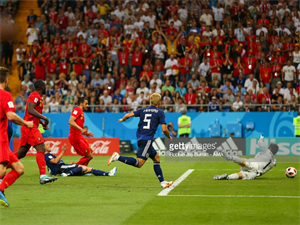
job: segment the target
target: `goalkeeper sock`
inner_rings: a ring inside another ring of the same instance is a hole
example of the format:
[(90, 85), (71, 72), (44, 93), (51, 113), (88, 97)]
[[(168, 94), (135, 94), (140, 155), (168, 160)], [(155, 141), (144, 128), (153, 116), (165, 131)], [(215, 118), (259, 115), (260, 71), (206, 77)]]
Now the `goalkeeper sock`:
[(119, 161), (120, 161), (126, 164), (131, 165), (135, 167), (138, 167), (138, 160), (132, 157), (119, 156), (118, 162)]
[(227, 180), (238, 180), (239, 179), (239, 175), (235, 173), (236, 174), (232, 174), (227, 177)]
[(78, 167), (73, 169), (67, 173), (65, 173), (69, 176), (82, 175), (83, 173), (83, 167)]
[(155, 162), (153, 165), (154, 170), (156, 175), (160, 182), (163, 182), (164, 180), (164, 179), (161, 167), (160, 166), (160, 162)]
[(93, 174), (96, 176), (108, 176), (108, 173), (100, 170), (92, 169), (91, 172)]

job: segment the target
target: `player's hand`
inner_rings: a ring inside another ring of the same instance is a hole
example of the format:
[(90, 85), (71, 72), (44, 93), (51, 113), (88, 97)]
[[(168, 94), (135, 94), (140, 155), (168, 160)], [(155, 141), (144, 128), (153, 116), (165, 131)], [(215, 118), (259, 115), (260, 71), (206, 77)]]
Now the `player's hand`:
[(169, 140), (169, 142), (172, 142), (172, 139), (174, 138), (170, 137)]
[[(48, 118), (45, 117), (44, 122), (45, 126), (49, 124), (49, 122)], [(44, 126), (44, 125), (43, 124), (43, 126)]]
[(119, 122), (123, 122), (123, 119), (119, 119), (118, 122), (119, 124)]
[(42, 125), (44, 130), (48, 130), (49, 128), (49, 126), (44, 123), (46, 122), (41, 121), (40, 122)]
[(83, 135), (87, 136), (87, 132), (89, 131), (82, 129), (81, 132)]
[(26, 122), (26, 127), (30, 129), (33, 128), (33, 121), (30, 121)]
[(67, 144), (64, 144), (62, 148), (62, 151), (65, 152), (66, 152), (67, 148)]
[(94, 134), (91, 132), (87, 132), (86, 136), (90, 137), (94, 137)]

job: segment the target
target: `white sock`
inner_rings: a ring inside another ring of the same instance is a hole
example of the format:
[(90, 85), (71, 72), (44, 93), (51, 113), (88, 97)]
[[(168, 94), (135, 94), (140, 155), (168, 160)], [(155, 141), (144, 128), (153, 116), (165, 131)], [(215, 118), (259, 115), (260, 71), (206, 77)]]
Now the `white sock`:
[(45, 175), (40, 175), (40, 179), (41, 178), (47, 174), (43, 174)]
[(232, 174), (227, 177), (228, 180), (238, 180), (239, 179), (239, 175), (235, 173), (236, 174)]

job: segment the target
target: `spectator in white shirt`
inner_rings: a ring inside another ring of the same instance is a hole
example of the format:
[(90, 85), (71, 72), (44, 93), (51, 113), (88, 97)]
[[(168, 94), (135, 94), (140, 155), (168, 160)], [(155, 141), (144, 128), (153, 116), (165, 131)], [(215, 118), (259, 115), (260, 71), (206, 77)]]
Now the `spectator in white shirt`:
[(240, 96), (236, 96), (236, 100), (233, 104), (232, 106), (232, 110), (235, 112), (238, 111), (242, 111), (243, 107), (243, 103), (240, 99)]
[(179, 66), (178, 63), (177, 59), (175, 59), (173, 54), (171, 54), (169, 59), (167, 60), (166, 60), (164, 69), (166, 70), (166, 74), (164, 75), (169, 76), (173, 74), (172, 67), (175, 65)]
[(98, 99), (102, 99), (103, 100), (105, 105), (111, 105), (112, 102), (112, 98), (109, 94), (108, 96), (108, 92), (106, 89), (103, 93), (103, 95)]
[(256, 34), (256, 36), (260, 36), (261, 31), (263, 31), (265, 36), (268, 34), (268, 30), (264, 27), (263, 28), (262, 23), (259, 23), (257, 27)]
[(207, 7), (205, 10), (205, 13), (201, 15), (200, 20), (201, 22), (205, 22), (207, 26), (211, 26), (213, 23), (213, 19), (211, 14), (209, 14)]
[(144, 22), (142, 20), (141, 22), (141, 17), (139, 16), (135, 17), (137, 18), (137, 21), (133, 24), (134, 26), (134, 28), (138, 28), (140, 32), (141, 30), (142, 32), (142, 30), (144, 26)]
[(23, 46), (23, 42), (19, 42), (19, 48), (16, 49), (17, 57), (17, 65), (19, 65), (23, 60), (23, 55), (26, 51), (25, 47), (24, 49)]
[(151, 86), (155, 83), (159, 86), (157, 87), (161, 87), (162, 83), (162, 80), (158, 78), (158, 74), (156, 73), (154, 73), (153, 77), (150, 82), (150, 86)]
[(164, 46), (162, 37), (159, 37), (158, 42), (158, 43), (154, 45), (153, 49), (155, 56), (155, 58), (160, 59), (161, 59), (161, 62), (164, 58), (164, 54), (167, 50), (165, 44)]
[(258, 81), (255, 79), (253, 74), (250, 74), (248, 79), (245, 81), (244, 88), (247, 90), (248, 87), (252, 87), (253, 85), (253, 81), (255, 80), (257, 84), (257, 88), (259, 88)]
[(72, 7), (68, 7), (67, 11), (63, 14), (67, 17), (68, 17), (69, 22), (70, 21), (75, 20), (75, 15), (72, 10)]
[(292, 35), (291, 34), (290, 30), (285, 27), (285, 23), (283, 22), (281, 23), (279, 28), (275, 29), (277, 31), (278, 35), (278, 36), (283, 37), (284, 33), (287, 33), (288, 35)]
[(221, 8), (221, 3), (219, 2), (217, 2), (217, 7), (212, 7), (212, 9), (214, 16), (214, 20), (217, 21), (222, 22), (223, 20), (224, 10), (225, 9)]
[(186, 8), (186, 3), (184, 2), (183, 1), (181, 7), (178, 11), (179, 17), (181, 21), (186, 22), (188, 17), (188, 10)]
[(290, 59), (287, 61), (287, 65), (282, 68), (282, 81), (284, 81), (284, 86), (287, 86), (287, 82), (295, 82), (296, 84), (296, 71), (295, 67), (291, 64), (291, 60)]
[(210, 70), (210, 66), (208, 62), (207, 58), (204, 58), (204, 60), (200, 65), (198, 69), (198, 73), (202, 76), (205, 77), (207, 76), (207, 72)]
[(28, 44), (32, 43), (36, 40), (38, 40), (39, 29), (35, 27), (35, 23), (33, 22), (30, 23), (30, 28), (27, 29), (26, 35), (28, 38)]
[(145, 82), (141, 82), (140, 87), (136, 90), (136, 94), (138, 95), (142, 94), (140, 93), (142, 92), (147, 96), (149, 92), (148, 86), (147, 88)]

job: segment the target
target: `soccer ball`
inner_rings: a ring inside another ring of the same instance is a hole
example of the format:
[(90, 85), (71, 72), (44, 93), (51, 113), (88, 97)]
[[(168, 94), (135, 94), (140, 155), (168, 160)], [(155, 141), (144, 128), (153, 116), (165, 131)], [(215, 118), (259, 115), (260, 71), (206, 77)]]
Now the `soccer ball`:
[(288, 167), (285, 172), (286, 176), (289, 178), (294, 178), (297, 174), (297, 170), (296, 169), (292, 167)]

